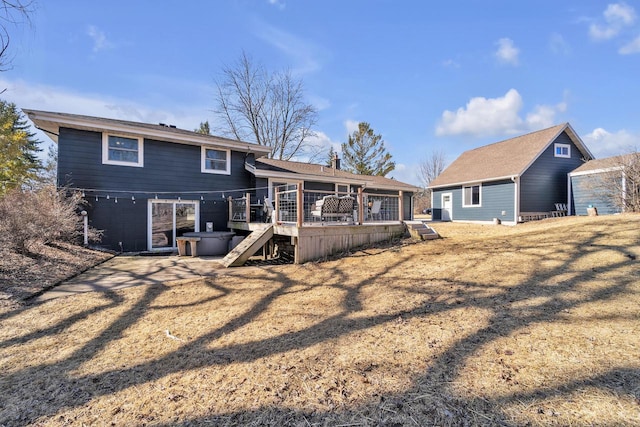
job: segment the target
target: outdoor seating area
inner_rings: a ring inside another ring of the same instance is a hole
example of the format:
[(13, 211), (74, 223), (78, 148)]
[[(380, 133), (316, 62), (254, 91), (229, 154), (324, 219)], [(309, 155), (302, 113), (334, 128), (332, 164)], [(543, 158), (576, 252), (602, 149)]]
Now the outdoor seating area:
[(333, 195), (328, 195), (319, 200), (316, 201), (313, 210), (311, 210), (311, 215), (322, 222), (332, 220), (347, 221), (354, 222), (355, 213), (354, 208), (355, 199), (350, 196), (344, 196), (340, 197)]

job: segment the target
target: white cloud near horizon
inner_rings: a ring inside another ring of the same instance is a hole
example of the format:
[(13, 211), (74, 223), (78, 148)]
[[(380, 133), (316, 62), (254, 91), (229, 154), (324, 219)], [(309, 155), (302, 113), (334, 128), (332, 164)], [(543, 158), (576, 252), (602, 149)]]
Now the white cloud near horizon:
[(635, 39), (621, 47), (618, 51), (619, 53), (623, 55), (627, 55), (636, 53), (640, 53), (640, 36), (639, 36), (635, 38)]
[(163, 109), (162, 107), (152, 108), (137, 102), (96, 93), (79, 93), (65, 88), (31, 83), (21, 80), (8, 80), (0, 78), (0, 87), (6, 88), (2, 98), (14, 103), (20, 108), (85, 115), (116, 119), (136, 121), (147, 123), (169, 123), (183, 129), (192, 130), (198, 127), (203, 118), (203, 112), (207, 111), (207, 106), (198, 107), (193, 105), (179, 106), (174, 105), (169, 109)]
[(89, 25), (87, 29), (87, 35), (92, 39), (93, 43), (93, 52), (96, 53), (102, 50), (113, 48), (115, 46), (112, 42), (108, 40), (105, 33), (97, 27), (93, 25)]
[(564, 101), (555, 105), (538, 105), (523, 118), (519, 115), (524, 104), (521, 96), (516, 89), (511, 88), (504, 96), (495, 98), (475, 97), (468, 102), (465, 107), (461, 107), (454, 111), (445, 110), (436, 128), (435, 134), (439, 136), (456, 135), (490, 136), (516, 134), (525, 131), (542, 129), (555, 124), (557, 114), (566, 111), (568, 105)]
[(589, 27), (589, 34), (593, 40), (600, 41), (605, 40), (609, 40), (619, 35), (622, 30), (626, 27), (633, 25), (637, 16), (634, 8), (623, 2), (617, 3), (609, 4), (603, 13), (604, 23), (592, 23)]
[(519, 62), (519, 54), (520, 50), (516, 47), (513, 41), (509, 38), (501, 38), (495, 43), (499, 46), (495, 54), (496, 57), (500, 63), (505, 64), (517, 66)]
[(583, 140), (592, 153), (597, 158), (603, 158), (628, 153), (640, 149), (640, 134), (634, 134), (624, 129), (614, 132), (610, 132), (602, 128), (596, 128), (590, 133), (582, 137)]

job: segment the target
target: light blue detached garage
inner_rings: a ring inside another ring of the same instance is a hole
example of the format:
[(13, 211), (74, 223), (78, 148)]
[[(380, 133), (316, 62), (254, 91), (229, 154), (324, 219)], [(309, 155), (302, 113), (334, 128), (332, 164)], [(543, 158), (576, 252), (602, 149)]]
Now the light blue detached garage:
[(558, 211), (557, 205), (569, 205), (568, 173), (594, 157), (569, 123), (559, 125), (467, 151), (462, 154), (431, 183), (433, 219), (446, 221), (493, 222), (512, 224), (522, 221), (545, 218)]
[(569, 175), (571, 190), (571, 210), (576, 215), (584, 215), (596, 213), (600, 215), (614, 214), (629, 210), (633, 206), (637, 206), (637, 202), (640, 197), (640, 190), (639, 183), (635, 183), (633, 178), (637, 176), (637, 172), (640, 168), (640, 152), (589, 161), (573, 171)]

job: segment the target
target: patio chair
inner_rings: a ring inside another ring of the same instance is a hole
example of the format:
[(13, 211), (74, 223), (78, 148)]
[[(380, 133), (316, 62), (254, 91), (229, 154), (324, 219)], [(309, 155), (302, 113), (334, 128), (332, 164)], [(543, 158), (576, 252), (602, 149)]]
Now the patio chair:
[(273, 204), (270, 198), (265, 196), (264, 201), (263, 210), (265, 214), (264, 217), (264, 222), (270, 222), (274, 221), (274, 214), (273, 216), (274, 209)]
[(337, 212), (339, 218), (346, 221), (350, 218), (353, 220), (354, 208), (355, 199), (350, 196), (344, 196), (339, 198), (339, 202)]
[(380, 200), (377, 200), (373, 201), (368, 213), (370, 219), (376, 219), (376, 215), (380, 220), (381, 218), (381, 212), (380, 214), (382, 201)]

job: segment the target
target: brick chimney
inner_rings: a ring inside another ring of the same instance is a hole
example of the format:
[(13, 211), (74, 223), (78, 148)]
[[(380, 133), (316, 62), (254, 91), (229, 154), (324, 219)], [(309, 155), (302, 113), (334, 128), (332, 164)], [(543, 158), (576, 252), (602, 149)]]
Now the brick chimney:
[(340, 170), (341, 165), (340, 162), (340, 157), (339, 159), (337, 152), (334, 156), (334, 157), (332, 160), (332, 168), (336, 170)]

